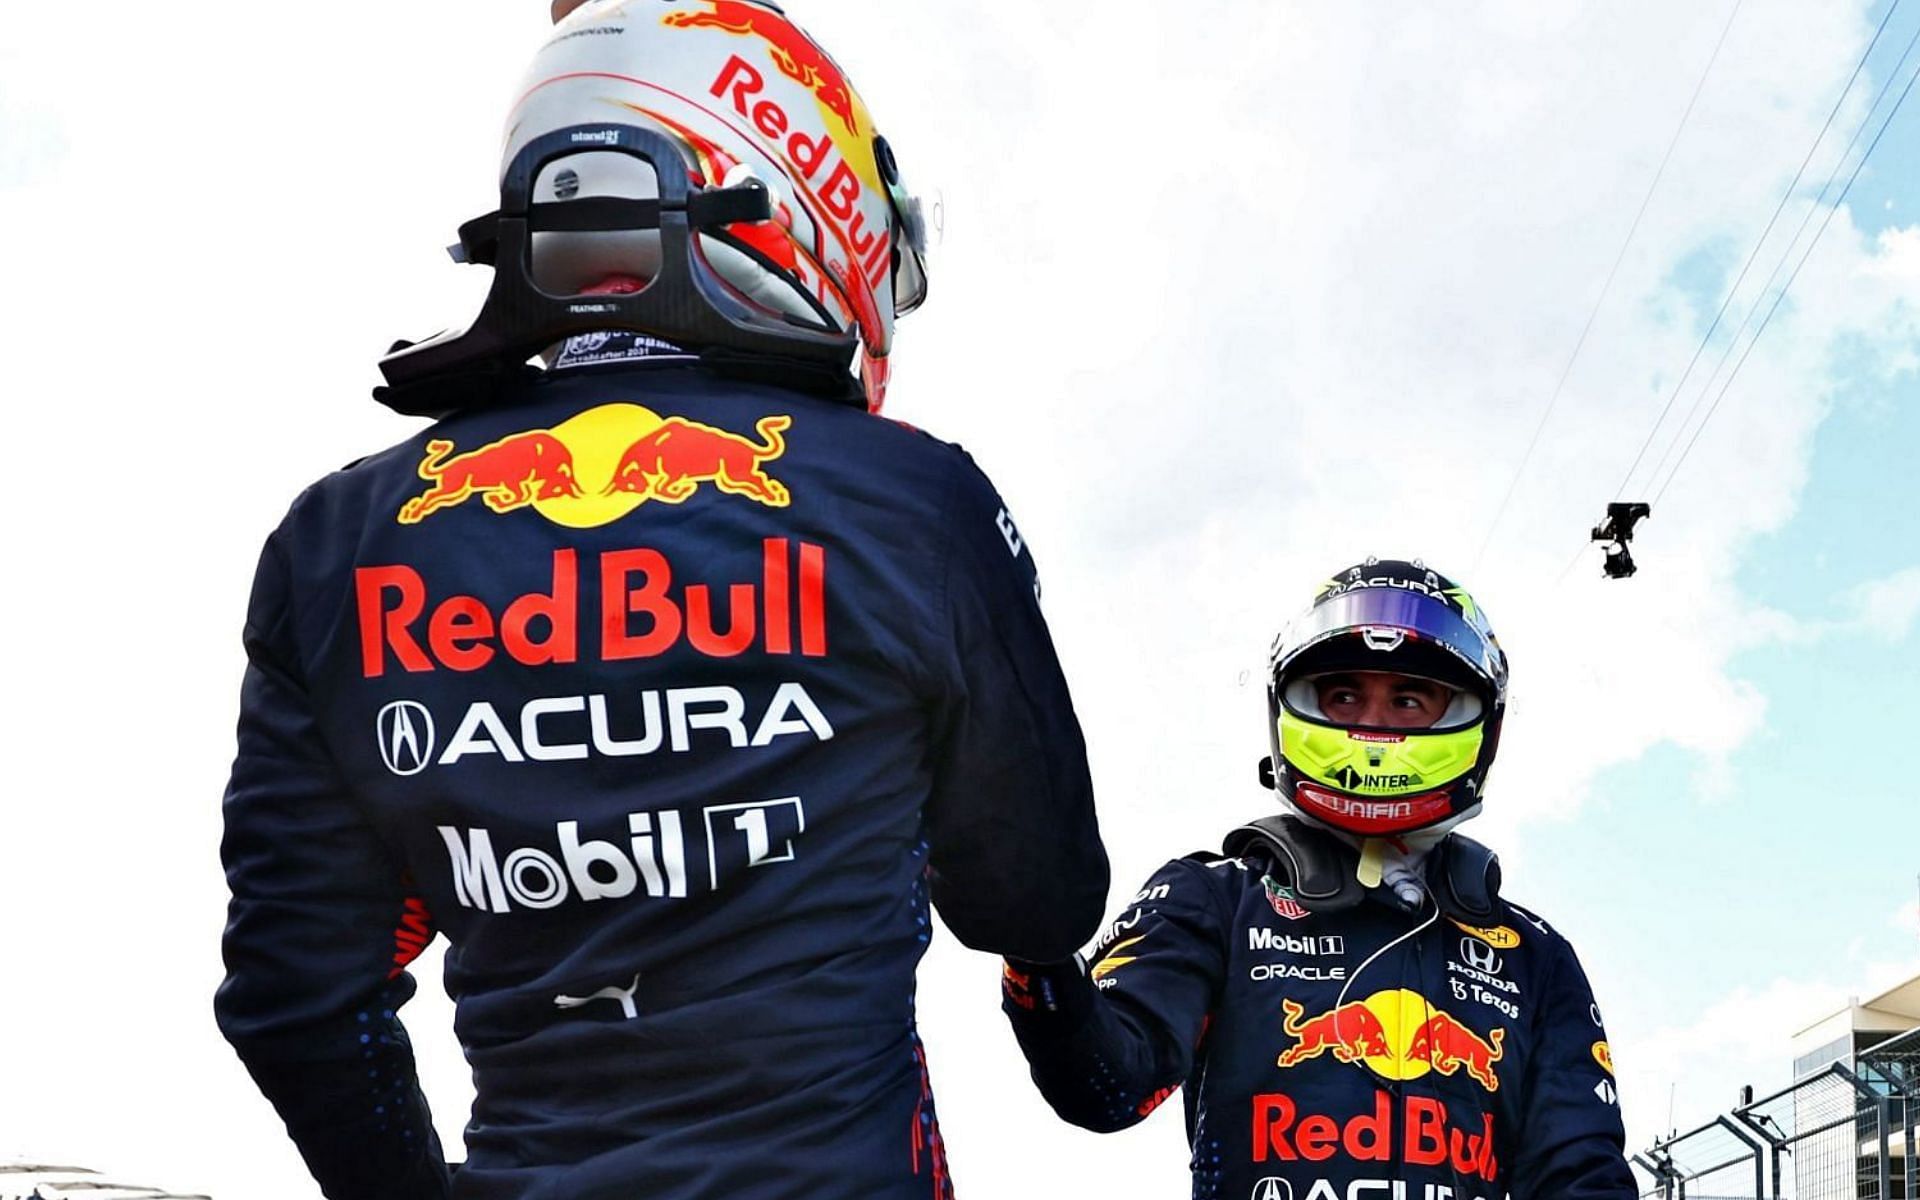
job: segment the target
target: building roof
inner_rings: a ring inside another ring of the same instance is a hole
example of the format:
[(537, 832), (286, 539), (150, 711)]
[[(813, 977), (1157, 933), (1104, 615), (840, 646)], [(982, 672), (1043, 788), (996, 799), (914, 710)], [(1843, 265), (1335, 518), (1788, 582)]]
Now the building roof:
[(1920, 1025), (1920, 974), (1878, 996), (1863, 1002), (1861, 1007), (1908, 1018)]
[(1803, 1050), (1823, 1039), (1843, 1035), (1850, 1029), (1900, 1032), (1920, 1026), (1920, 974), (1864, 1001), (1857, 998), (1808, 1024), (1793, 1035), (1796, 1048)]

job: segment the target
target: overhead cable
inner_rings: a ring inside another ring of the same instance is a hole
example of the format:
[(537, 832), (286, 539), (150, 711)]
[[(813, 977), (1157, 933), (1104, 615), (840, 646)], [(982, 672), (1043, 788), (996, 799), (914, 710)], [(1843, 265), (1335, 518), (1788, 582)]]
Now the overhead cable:
[(1473, 570), (1477, 571), (1508, 508), (1600, 312), (1682, 136), (1744, 0), (1735, 0), (1731, 10), (1638, 210), (1594, 304), (1496, 512), (1474, 562)]
[[(1708, 424), (1714, 416), (1755, 346), (1835, 215), (1839, 211), (1858, 176), (1920, 78), (1920, 67), (1916, 67), (1866, 152), (1860, 158), (1848, 180), (1787, 280), (1780, 290), (1741, 356), (1670, 472), (1655, 497), (1656, 504), (1671, 485)], [(1920, 40), (1920, 32), (1916, 32), (1916, 40)]]
[[(1900, 5), (1901, 0), (1894, 0), (1835, 100), (1821, 128), (1809, 148), (1793, 178), (1784, 191), (1760, 235), (1755, 242), (1733, 284), (1728, 290), (1708, 329), (1702, 337), (1685, 370), (1673, 389), (1621, 483), (1615, 499), (1625, 499), (1636, 473), (1656, 440), (1661, 429), (1731, 305), (1735, 297), (1780, 217), (1798, 188), (1820, 145), (1824, 140), (1846, 99)], [(1862, 131), (1870, 120), (1871, 108), (1868, 117), (1862, 122)], [(1843, 151), (1839, 161), (1844, 163), (1847, 153)], [(1659, 470), (1657, 466), (1652, 478), (1659, 478)], [(1808, 213), (1817, 210), (1817, 201)], [(1856, 131), (1853, 141), (1858, 139), (1860, 131)], [(1897, 69), (1889, 78), (1897, 77)], [(1759, 310), (1757, 300), (1753, 311)], [(1711, 375), (1707, 387), (1711, 387)], [(1848, 150), (1854, 143), (1850, 140)]]

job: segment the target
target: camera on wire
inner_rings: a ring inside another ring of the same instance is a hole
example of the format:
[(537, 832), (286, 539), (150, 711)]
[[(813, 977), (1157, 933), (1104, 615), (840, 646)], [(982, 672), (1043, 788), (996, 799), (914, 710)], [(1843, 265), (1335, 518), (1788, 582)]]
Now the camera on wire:
[(1606, 545), (1606, 557), (1603, 566), (1605, 576), (1610, 579), (1623, 579), (1633, 577), (1638, 570), (1629, 550), (1636, 524), (1651, 515), (1651, 506), (1643, 502), (1615, 502), (1609, 504), (1605, 521), (1592, 530), (1591, 541)]

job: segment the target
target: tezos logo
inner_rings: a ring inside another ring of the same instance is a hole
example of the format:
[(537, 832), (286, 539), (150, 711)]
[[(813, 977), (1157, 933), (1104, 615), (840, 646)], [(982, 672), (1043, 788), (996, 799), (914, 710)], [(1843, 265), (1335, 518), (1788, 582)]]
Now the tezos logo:
[(376, 719), (378, 745), (385, 767), (396, 776), (406, 777), (418, 775), (432, 763), (435, 746), (435, 727), (431, 713), (422, 703), (409, 700), (391, 702), (381, 710)]

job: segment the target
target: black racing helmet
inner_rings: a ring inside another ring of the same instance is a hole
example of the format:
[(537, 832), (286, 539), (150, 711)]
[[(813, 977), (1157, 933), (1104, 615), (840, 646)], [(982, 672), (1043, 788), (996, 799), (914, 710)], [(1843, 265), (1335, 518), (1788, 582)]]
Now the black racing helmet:
[[(1272, 757), (1262, 764), (1262, 778), (1292, 807), (1317, 823), (1358, 836), (1385, 837), (1450, 827), (1478, 813), (1506, 711), (1509, 666), (1482, 609), (1463, 588), (1418, 561), (1371, 559), (1334, 575), (1320, 589), (1310, 608), (1283, 631), (1272, 647), (1267, 692)], [(1447, 708), (1429, 728), (1349, 727), (1334, 723), (1320, 708), (1315, 680), (1327, 674), (1386, 671), (1436, 681), (1452, 690)]]

